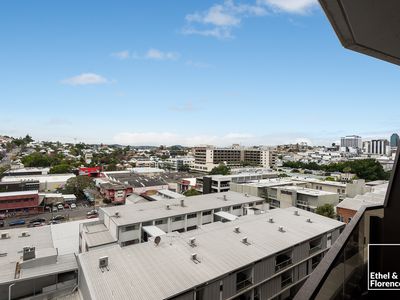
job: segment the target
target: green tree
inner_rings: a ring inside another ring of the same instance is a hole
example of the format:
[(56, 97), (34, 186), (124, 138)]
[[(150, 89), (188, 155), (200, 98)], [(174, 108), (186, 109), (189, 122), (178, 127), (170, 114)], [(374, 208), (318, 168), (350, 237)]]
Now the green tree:
[(212, 175), (226, 175), (230, 174), (230, 168), (223, 164), (218, 165), (220, 166), (215, 167), (211, 170), (209, 174)]
[(191, 188), (193, 189), (188, 190), (183, 193), (186, 197), (201, 195), (201, 193), (195, 189)]
[(52, 160), (48, 155), (42, 154), (38, 152), (35, 152), (33, 153), (23, 157), (22, 160), (21, 160), (25, 167), (48, 167), (52, 164)]
[(333, 218), (335, 218), (335, 213), (333, 205), (328, 203), (321, 206), (317, 207), (316, 212), (317, 214), (322, 215), (326, 217)]
[(185, 164), (183, 165), (178, 167), (178, 171), (185, 172), (190, 172), (190, 168), (189, 165)]
[(325, 181), (336, 181), (334, 177), (330, 176), (329, 176), (325, 178)]
[(57, 174), (70, 173), (72, 170), (72, 166), (68, 164), (59, 164), (51, 167), (49, 173), (52, 174)]
[(85, 176), (81, 175), (79, 176), (73, 177), (67, 180), (67, 181), (62, 192), (64, 193), (71, 194), (75, 194), (79, 199), (83, 199), (84, 195), (83, 191), (88, 188), (94, 188), (95, 186), (93, 180), (89, 176)]

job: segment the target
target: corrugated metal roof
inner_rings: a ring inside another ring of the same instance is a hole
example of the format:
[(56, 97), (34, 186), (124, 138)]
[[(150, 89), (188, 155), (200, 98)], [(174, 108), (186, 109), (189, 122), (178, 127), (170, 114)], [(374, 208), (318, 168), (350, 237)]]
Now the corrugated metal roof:
[[(110, 219), (119, 226), (131, 224), (173, 216), (215, 209), (235, 205), (251, 203), (264, 200), (263, 198), (251, 196), (229, 191), (230, 192), (208, 194), (184, 198), (184, 206), (181, 206), (181, 199), (166, 199), (162, 201), (156, 201), (145, 203), (138, 203), (134, 205), (129, 205), (99, 208), (106, 214), (110, 216), (114, 216), (116, 211), (119, 213), (119, 217), (113, 217)], [(165, 209), (168, 204), (170, 209)], [(226, 201), (224, 198), (226, 195)]]
[[(138, 299), (142, 300), (161, 299), (173, 296), (193, 287), (209, 281), (263, 258), (344, 225), (343, 223), (305, 211), (300, 211), (300, 216), (294, 215), (295, 208), (288, 209), (276, 209), (261, 215), (245, 216), (229, 223), (214, 223), (204, 226), (200, 229), (181, 234), (176, 234), (163, 236), (158, 247), (150, 242), (121, 248), (117, 246), (104, 248), (84, 253), (78, 256), (89, 289), (94, 299)], [(109, 271), (102, 272), (98, 267), (98, 259), (103, 256), (109, 256)], [(196, 253), (200, 263), (192, 262), (191, 253)], [(189, 240), (193, 236), (196, 240), (196, 247), (191, 246)], [(241, 239), (246, 236), (250, 245), (242, 244)], [(234, 226), (240, 226), (240, 233), (234, 233)], [(284, 226), (285, 233), (278, 231), (278, 226)], [(272, 224), (267, 221), (270, 216), (276, 221)], [(306, 218), (311, 218), (313, 223), (306, 222)]]

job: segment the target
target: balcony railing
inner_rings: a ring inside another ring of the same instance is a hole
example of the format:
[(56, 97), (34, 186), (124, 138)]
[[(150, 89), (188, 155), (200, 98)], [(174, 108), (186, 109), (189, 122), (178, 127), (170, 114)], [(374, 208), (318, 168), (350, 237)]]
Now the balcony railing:
[(322, 246), (320, 245), (316, 245), (318, 246), (315, 246), (311, 248), (310, 247), (309, 254), (312, 254), (321, 250), (322, 248)]
[(239, 291), (253, 284), (251, 280), (251, 278), (248, 278), (244, 280), (237, 283), (236, 286), (236, 291)]
[(287, 286), (291, 284), (292, 282), (292, 277), (288, 277), (288, 278), (282, 280), (281, 283), (281, 287), (282, 289)]
[(292, 258), (288, 259), (278, 264), (276, 264), (275, 269), (276, 272), (283, 269), (291, 264), (292, 264), (292, 259), (290, 259)]

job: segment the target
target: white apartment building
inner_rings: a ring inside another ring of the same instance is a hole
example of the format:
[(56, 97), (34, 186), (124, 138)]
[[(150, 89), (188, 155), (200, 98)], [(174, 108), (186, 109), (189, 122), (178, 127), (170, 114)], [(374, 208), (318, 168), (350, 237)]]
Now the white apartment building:
[(191, 300), (264, 299), (285, 299), (293, 297), (301, 285), (309, 276), (338, 237), (344, 226), (341, 222), (295, 208), (269, 210), (266, 214), (254, 216), (245, 216), (228, 223), (217, 222), (203, 226), (196, 230), (179, 234), (167, 234), (152, 242), (122, 248), (118, 246), (103, 248), (80, 254), (78, 257), (80, 278), (78, 290), (83, 299), (109, 300), (139, 299), (154, 300), (158, 299)]
[(256, 166), (267, 168), (271, 167), (275, 165), (277, 156), (275, 152), (269, 149), (259, 148), (249, 148), (234, 146), (230, 148), (221, 148), (210, 145), (206, 145), (204, 146), (198, 146), (193, 148), (194, 160), (193, 169), (202, 172), (210, 172), (215, 167), (222, 163), (230, 167), (239, 167), (244, 162)]
[(364, 140), (363, 147), (364, 153), (368, 154), (383, 155), (390, 155), (391, 153), (391, 148), (388, 140), (386, 139), (375, 139), (377, 140), (365, 141)]
[(362, 147), (362, 139), (360, 136), (354, 135), (350, 135), (341, 138), (341, 148), (346, 148), (361, 149)]
[(268, 209), (269, 207), (265, 199), (233, 192), (225, 192), (227, 193), (211, 194), (189, 197), (178, 199), (166, 199), (162, 201), (158, 201), (113, 207), (102, 207), (99, 211), (99, 221), (82, 224), (80, 231), (80, 251), (85, 252), (97, 248), (117, 244), (124, 246), (141, 243), (157, 236), (161, 236), (173, 231), (184, 232), (196, 229), (206, 224), (221, 221), (223, 222), (235, 220), (239, 216), (250, 214), (257, 214)]

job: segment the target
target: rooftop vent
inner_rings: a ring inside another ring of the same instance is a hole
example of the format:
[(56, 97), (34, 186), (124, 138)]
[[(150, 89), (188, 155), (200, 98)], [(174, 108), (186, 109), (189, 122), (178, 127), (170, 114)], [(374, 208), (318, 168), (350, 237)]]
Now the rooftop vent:
[(278, 229), (280, 232), (285, 232), (285, 231), (283, 226), (279, 226)]
[(227, 201), (227, 196), (225, 195), (223, 195), (223, 200), (226, 201)]
[(191, 256), (191, 260), (196, 263), (200, 263), (200, 262), (198, 258), (197, 253), (192, 253)]
[(269, 223), (274, 223), (274, 219), (273, 218), (269, 218)]
[(35, 247), (27, 246), (26, 245), (23, 249), (23, 261), (30, 260), (30, 259), (34, 259), (36, 257), (35, 254)]
[(169, 210), (170, 210), (170, 205), (166, 205), (166, 209)]
[(27, 237), (31, 235), (26, 231), (24, 231), (21, 233), (21, 237)]
[(237, 225), (234, 229), (235, 234), (236, 233), (240, 233), (240, 229)]
[(181, 207), (184, 207), (185, 206), (185, 202), (184, 199), (181, 199), (180, 202)]
[(190, 246), (195, 247), (196, 247), (196, 239), (193, 237), (189, 239), (189, 242)]
[(311, 223), (312, 223), (312, 221), (309, 217), (306, 221), (306, 222)]
[(1, 239), (6, 239), (10, 238), (10, 236), (8, 232), (2, 232), (1, 235)]
[(120, 214), (119, 211), (116, 211), (114, 215), (114, 216), (118, 218), (119, 216), (120, 218)]
[(300, 215), (298, 210), (296, 210), (295, 212), (294, 210), (294, 215), (299, 216)]
[(99, 260), (99, 268), (101, 269), (106, 268), (108, 271), (108, 256), (102, 256), (104, 257), (100, 257)]
[(245, 192), (245, 197), (249, 197), (250, 196), (246, 193)]
[(250, 245), (249, 241), (248, 243), (248, 238), (247, 237), (243, 237), (241, 241), (242, 243), (246, 245)]

